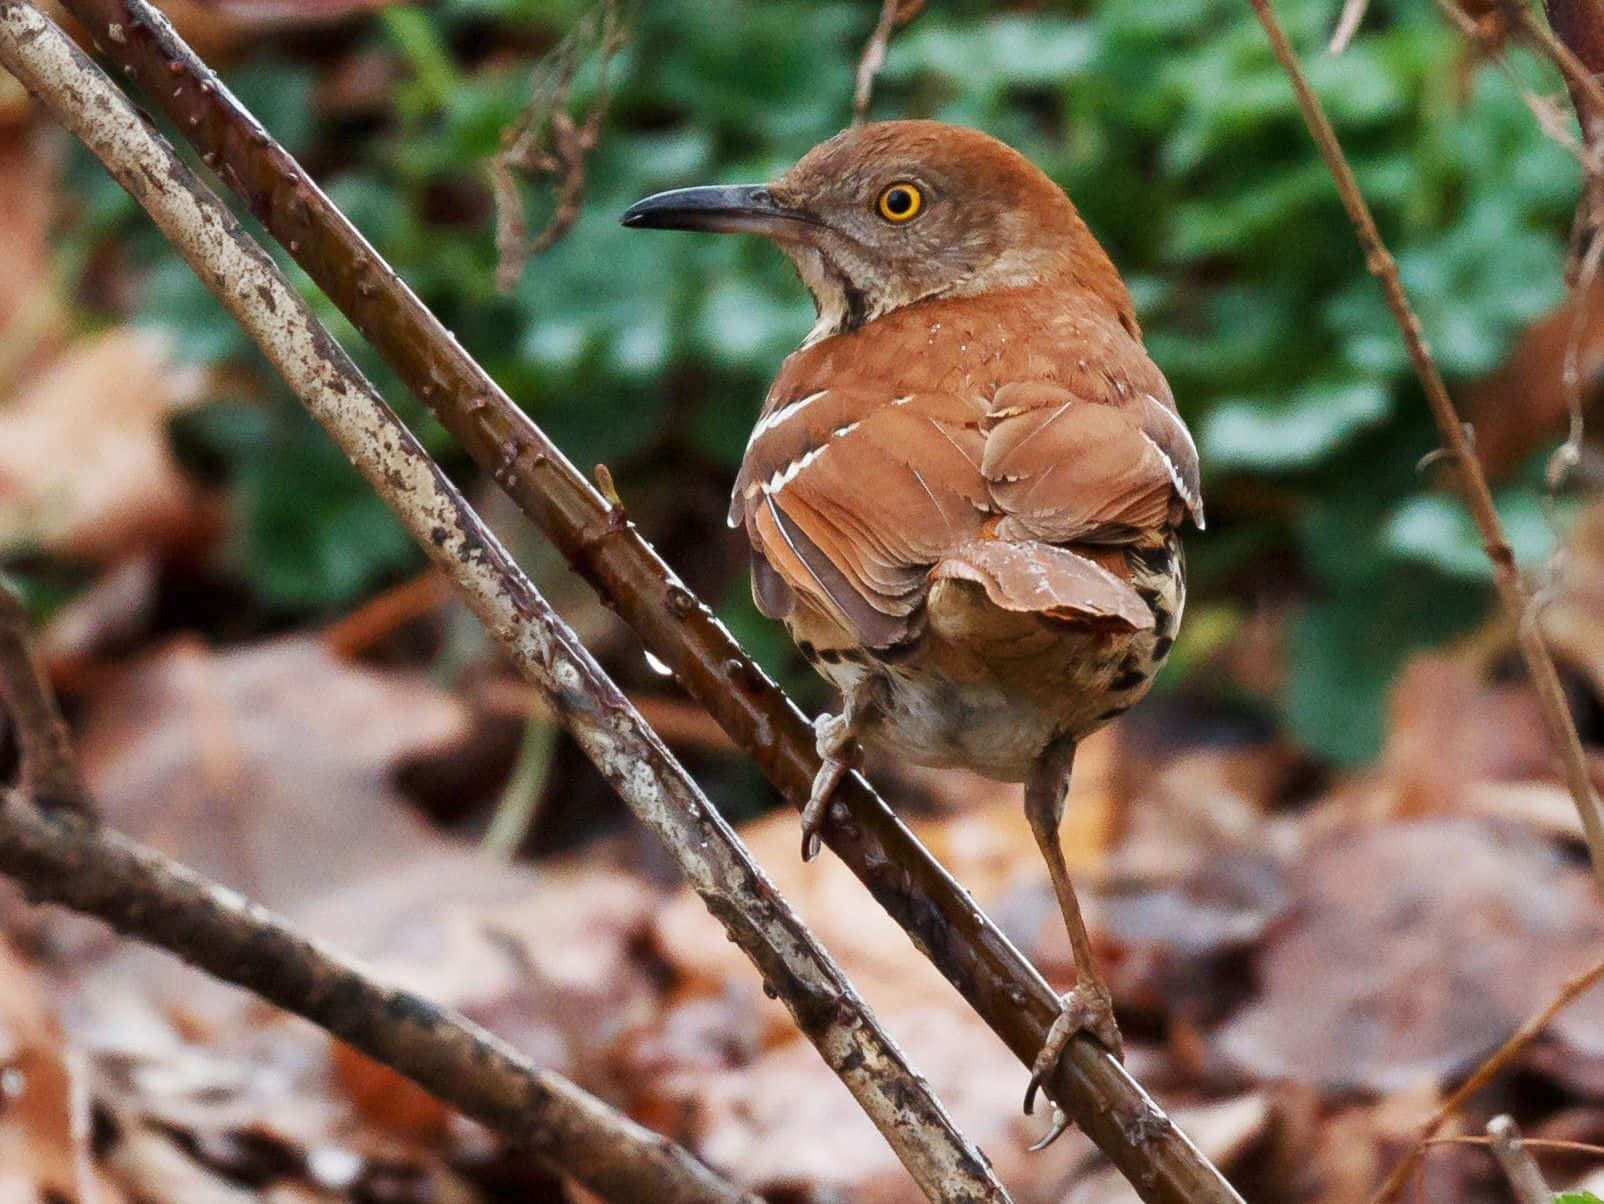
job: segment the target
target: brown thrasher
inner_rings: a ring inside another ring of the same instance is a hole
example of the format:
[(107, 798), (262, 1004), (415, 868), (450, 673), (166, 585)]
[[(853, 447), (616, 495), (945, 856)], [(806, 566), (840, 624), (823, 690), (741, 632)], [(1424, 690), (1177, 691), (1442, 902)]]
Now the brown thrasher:
[(744, 455), (729, 517), (751, 541), (754, 598), (764, 615), (783, 620), (803, 655), (842, 692), (843, 712), (816, 722), (822, 765), (803, 815), (805, 858), (814, 855), (828, 800), (857, 737), (883, 744), (923, 765), (962, 766), (1025, 785), (1025, 807), (1069, 931), (1078, 978), (1034, 1065), (1024, 1109), (1072, 1036), (1086, 1029), (1117, 1056), (1122, 1046), (1057, 837), (1076, 742), (1143, 696), (1172, 645), (1185, 597), (1179, 526), (1186, 515), (1203, 526), (1197, 453), (1163, 376), (1145, 352), (1127, 288), (1064, 192), (1020, 154), (983, 133), (923, 120), (854, 127), (817, 147), (772, 185), (694, 187), (649, 196), (623, 215), (626, 226), (763, 234), (788, 255), (817, 303), (818, 322), (775, 379)]

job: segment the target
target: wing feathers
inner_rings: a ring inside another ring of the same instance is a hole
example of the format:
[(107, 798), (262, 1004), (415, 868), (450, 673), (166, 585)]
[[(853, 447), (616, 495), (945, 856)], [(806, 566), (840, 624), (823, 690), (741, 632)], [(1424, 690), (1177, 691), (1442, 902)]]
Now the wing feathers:
[[(1011, 341), (977, 327), (962, 301), (926, 303), (880, 317), (856, 334), (823, 339), (788, 358), (752, 435), (732, 499), (731, 524), (741, 525), (773, 573), (753, 583), (764, 613), (791, 609), (803, 598), (877, 648), (917, 631), (930, 581), (944, 576), (974, 580), (998, 606), (1137, 624), (1152, 619), (1130, 587), (1091, 558), (1097, 549), (1144, 539), (1189, 515), (1202, 525), (1196, 448), (1173, 408), (1167, 386), (1137, 341), (1109, 317), (1051, 298), (1037, 299), (995, 329), (1026, 332)], [(1049, 545), (1083, 544), (1087, 555)]]
[(1116, 621), (1132, 630), (1152, 629), (1155, 617), (1132, 586), (1098, 564), (1067, 549), (1036, 543), (1024, 544), (994, 539), (970, 541), (936, 564), (931, 573), (932, 579), (962, 579), (980, 583), (992, 603), (1007, 610), (1025, 613), (1041, 613), (1065, 619), (1103, 619)]

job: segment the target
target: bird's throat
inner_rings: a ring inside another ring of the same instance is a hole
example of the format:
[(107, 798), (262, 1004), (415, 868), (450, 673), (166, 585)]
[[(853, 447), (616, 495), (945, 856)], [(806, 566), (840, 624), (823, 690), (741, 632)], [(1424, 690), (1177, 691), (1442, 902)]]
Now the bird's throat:
[(815, 301), (817, 320), (802, 345), (809, 346), (825, 338), (857, 330), (876, 315), (868, 292), (810, 245), (786, 249), (795, 266), (799, 276)]

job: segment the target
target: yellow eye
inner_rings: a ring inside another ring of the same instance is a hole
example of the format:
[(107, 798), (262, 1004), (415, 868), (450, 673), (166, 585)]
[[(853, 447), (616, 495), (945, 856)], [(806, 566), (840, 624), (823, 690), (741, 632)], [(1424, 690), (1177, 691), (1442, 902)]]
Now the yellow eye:
[(877, 213), (891, 223), (902, 223), (910, 220), (921, 212), (923, 205), (923, 194), (917, 185), (906, 181), (900, 181), (887, 186), (880, 194), (876, 203)]

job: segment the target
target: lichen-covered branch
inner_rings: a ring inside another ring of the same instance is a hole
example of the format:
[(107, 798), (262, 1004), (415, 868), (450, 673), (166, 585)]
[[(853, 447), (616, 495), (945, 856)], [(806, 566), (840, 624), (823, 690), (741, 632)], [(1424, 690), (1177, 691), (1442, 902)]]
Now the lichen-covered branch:
[(730, 936), (750, 959), (931, 1199), (1000, 1204), (1008, 1198), (986, 1161), (961, 1133), (825, 952), (750, 858), (741, 842), (445, 476), (362, 376), (278, 270), (217, 197), (199, 182), (114, 85), (26, 0), (0, 0), (0, 60), (45, 102), (147, 212), (197, 275), (229, 310), (292, 389), (402, 521), (524, 675), (545, 693), (572, 736), (635, 814), (655, 833)]
[[(104, 53), (135, 81), (382, 355), (396, 373), (596, 589), (797, 809), (805, 803), (819, 763), (812, 726), (651, 548), (449, 334), (287, 153), (229, 93), (146, 0), (65, 0)], [(858, 774), (840, 785), (824, 829), (824, 839), (1025, 1065), (1031, 1064), (1059, 1010), (1058, 998), (1041, 976), (905, 828)], [(1076, 1039), (1045, 1087), (1151, 1204), (1240, 1200), (1235, 1192), (1117, 1062), (1093, 1041)]]
[(621, 1202), (672, 1201), (676, 1204), (757, 1204), (756, 1199), (722, 1180), (676, 1144), (631, 1121), (560, 1076), (540, 1069), (470, 1020), (403, 991), (379, 986), (355, 965), (307, 938), (259, 906), (72, 810), (40, 805), (20, 790), (0, 790), (0, 871), (20, 883), (34, 900), (57, 903), (100, 918), (120, 932), (169, 951), (318, 1025), (371, 1057), (399, 1071), (459, 1110), (506, 1135), (605, 1199)]

